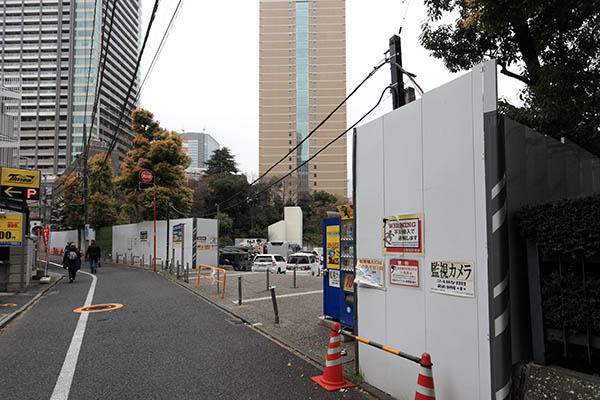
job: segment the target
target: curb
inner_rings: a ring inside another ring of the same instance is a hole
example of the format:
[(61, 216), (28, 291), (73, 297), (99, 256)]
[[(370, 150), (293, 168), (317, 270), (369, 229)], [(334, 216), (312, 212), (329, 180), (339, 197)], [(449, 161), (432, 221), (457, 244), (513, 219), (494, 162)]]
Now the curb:
[(7, 316), (0, 320), (0, 329), (4, 328), (7, 324), (27, 309), (34, 303), (42, 296), (47, 292), (53, 288), (60, 282), (64, 279), (64, 275), (61, 275), (56, 281), (52, 283), (42, 291), (40, 292), (20, 308)]

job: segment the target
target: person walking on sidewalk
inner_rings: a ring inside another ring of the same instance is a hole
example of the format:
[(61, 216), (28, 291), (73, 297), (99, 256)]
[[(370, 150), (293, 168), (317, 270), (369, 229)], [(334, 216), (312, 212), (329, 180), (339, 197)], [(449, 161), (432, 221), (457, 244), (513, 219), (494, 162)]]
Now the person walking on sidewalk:
[(63, 258), (63, 266), (68, 269), (70, 282), (71, 284), (74, 280), (76, 275), (77, 270), (81, 268), (81, 254), (74, 243), (72, 242), (69, 247), (65, 251)]
[(86, 260), (89, 259), (91, 273), (96, 275), (98, 264), (99, 266), (99, 261), (101, 254), (101, 250), (99, 246), (95, 242), (95, 240), (91, 240), (91, 243), (86, 252), (85, 256)]

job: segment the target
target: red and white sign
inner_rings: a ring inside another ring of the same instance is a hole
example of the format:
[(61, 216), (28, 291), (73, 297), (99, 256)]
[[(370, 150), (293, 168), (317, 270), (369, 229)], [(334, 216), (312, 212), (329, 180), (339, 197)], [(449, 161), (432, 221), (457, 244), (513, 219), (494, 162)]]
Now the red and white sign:
[(408, 215), (403, 215), (387, 217), (383, 218), (383, 250), (384, 254), (396, 254), (403, 255), (406, 253), (413, 255), (424, 255), (423, 242), (423, 214), (410, 214)]
[(42, 235), (43, 241), (45, 247), (48, 248), (48, 245), (50, 233), (50, 227), (46, 226), (48, 227), (43, 227), (42, 231)]
[(154, 177), (152, 172), (148, 170), (141, 170), (139, 176), (141, 181), (145, 183), (150, 183), (153, 181)]
[(394, 259), (390, 259), (390, 276), (391, 284), (412, 287), (419, 287), (419, 260)]

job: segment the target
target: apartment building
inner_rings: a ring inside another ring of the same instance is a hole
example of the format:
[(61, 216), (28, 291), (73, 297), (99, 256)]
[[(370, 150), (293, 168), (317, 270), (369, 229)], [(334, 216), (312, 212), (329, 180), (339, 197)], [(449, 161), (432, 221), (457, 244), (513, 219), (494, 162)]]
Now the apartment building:
[[(276, 0), (260, 0), (259, 150), (259, 173), (263, 173), (304, 139), (315, 126), (342, 101), (346, 94), (346, 71), (345, 0), (288, 1)], [(347, 197), (347, 171), (346, 136), (299, 169), (294, 175), (294, 184), (288, 187), (297, 193), (320, 190)], [(344, 106), (303, 144), (272, 171), (269, 175), (282, 176), (302, 164), (332, 139), (346, 129), (346, 107)]]
[(107, 0), (0, 0), (0, 73), (5, 76), (22, 76), (22, 105), (20, 135), (20, 166), (39, 169), (46, 175), (59, 175), (83, 150), (83, 131), (85, 123), (90, 131), (99, 63), (101, 41), (107, 42), (109, 18), (115, 3), (115, 20), (100, 92), (100, 98), (91, 133), (93, 139), (107, 144), (115, 131), (131, 78), (136, 80), (118, 135), (118, 141), (113, 156), (121, 160), (130, 148), (133, 137), (130, 118), (139, 84), (139, 76), (133, 76), (140, 45), (140, 0), (119, 0), (114, 2)]

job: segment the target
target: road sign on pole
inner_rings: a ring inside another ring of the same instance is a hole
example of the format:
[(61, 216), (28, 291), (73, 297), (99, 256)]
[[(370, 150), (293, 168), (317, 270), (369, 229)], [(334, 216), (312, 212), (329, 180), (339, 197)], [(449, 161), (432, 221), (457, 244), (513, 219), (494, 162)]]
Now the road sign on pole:
[(153, 173), (151, 171), (147, 170), (141, 170), (139, 174), (140, 181), (144, 183), (150, 183), (153, 181), (154, 177)]
[(11, 168), (0, 168), (0, 197), (4, 197), (23, 200), (39, 200), (40, 176), (40, 171)]

